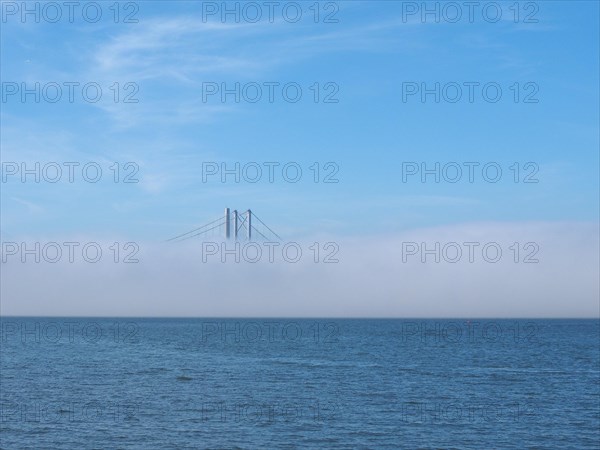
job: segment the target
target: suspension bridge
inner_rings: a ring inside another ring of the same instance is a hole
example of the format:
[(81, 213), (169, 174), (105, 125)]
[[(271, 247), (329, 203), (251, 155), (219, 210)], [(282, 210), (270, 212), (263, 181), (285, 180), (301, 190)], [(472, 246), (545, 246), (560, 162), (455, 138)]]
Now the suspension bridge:
[(225, 208), (225, 212), (223, 216), (206, 224), (174, 237), (167, 239), (167, 242), (178, 242), (194, 238), (214, 238), (215, 236), (227, 239), (242, 240), (250, 241), (260, 239), (267, 241), (281, 241), (280, 237), (254, 213), (249, 209), (240, 214), (237, 210), (230, 211), (230, 208)]

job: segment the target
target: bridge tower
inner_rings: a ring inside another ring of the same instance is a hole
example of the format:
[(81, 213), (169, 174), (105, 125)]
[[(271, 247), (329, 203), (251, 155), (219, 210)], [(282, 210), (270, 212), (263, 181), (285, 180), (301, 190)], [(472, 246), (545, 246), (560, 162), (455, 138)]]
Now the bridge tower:
[(234, 240), (238, 241), (238, 229), (239, 225), (238, 224), (238, 211), (236, 210), (233, 211), (234, 223)]
[(230, 208), (225, 208), (225, 237), (227, 240), (230, 239)]
[(247, 214), (248, 227), (247, 228), (247, 237), (248, 241), (251, 241), (252, 235), (251, 236), (252, 224), (252, 214), (250, 209), (248, 209), (246, 214)]
[(241, 217), (246, 216), (244, 222), (247, 221), (247, 231), (246, 236), (249, 242), (252, 238), (252, 213), (249, 208), (245, 213), (239, 214), (237, 210), (230, 211), (230, 208), (225, 208), (225, 216), (224, 220), (225, 228), (225, 237), (227, 240), (231, 239), (232, 233), (232, 221), (233, 223), (233, 237), (237, 242), (239, 235), (239, 229), (241, 225), (240, 220)]

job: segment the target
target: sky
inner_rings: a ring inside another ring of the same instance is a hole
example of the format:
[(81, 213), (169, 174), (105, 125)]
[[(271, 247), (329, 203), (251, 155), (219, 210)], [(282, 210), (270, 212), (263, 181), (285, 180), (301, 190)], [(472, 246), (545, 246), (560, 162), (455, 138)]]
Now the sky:
[[(193, 1), (77, 2), (71, 12), (63, 3), (28, 2), (29, 14), (21, 2), (1, 1), (1, 162), (2, 314), (78, 315), (367, 316), (483, 316), (598, 317), (599, 123), (599, 4), (593, 1), (479, 2), (471, 9), (465, 2), (340, 1), (336, 2), (207, 2)], [(165, 245), (164, 240), (221, 217), (225, 207), (253, 211), (286, 241), (301, 242), (306, 256), (312, 242), (318, 241), (322, 259), (329, 241), (339, 246), (339, 262), (328, 266), (307, 257), (298, 264), (224, 264), (216, 257), (205, 263), (199, 239)], [(99, 242), (106, 256), (99, 264), (21, 260), (9, 243), (56, 242)], [(477, 257), (474, 262), (422, 259), (405, 242), (429, 244), (498, 242), (504, 253), (499, 265)], [(111, 242), (135, 242), (140, 262), (130, 265), (112, 262)], [(539, 262), (523, 263), (528, 251), (539, 254)]]

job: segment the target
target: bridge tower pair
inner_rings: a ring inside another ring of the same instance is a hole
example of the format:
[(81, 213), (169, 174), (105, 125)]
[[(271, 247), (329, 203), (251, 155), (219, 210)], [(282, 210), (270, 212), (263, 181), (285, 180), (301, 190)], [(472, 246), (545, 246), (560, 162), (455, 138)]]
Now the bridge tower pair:
[[(250, 241), (252, 237), (252, 213), (249, 208), (245, 213), (239, 214), (237, 210), (233, 210), (233, 231), (234, 239), (237, 240), (238, 238), (238, 232), (243, 222), (247, 221), (247, 239)], [(232, 219), (231, 215), (230, 208), (225, 208), (225, 235), (226, 239), (231, 239), (231, 225)], [(240, 217), (242, 217), (245, 216), (244, 221), (240, 222)]]

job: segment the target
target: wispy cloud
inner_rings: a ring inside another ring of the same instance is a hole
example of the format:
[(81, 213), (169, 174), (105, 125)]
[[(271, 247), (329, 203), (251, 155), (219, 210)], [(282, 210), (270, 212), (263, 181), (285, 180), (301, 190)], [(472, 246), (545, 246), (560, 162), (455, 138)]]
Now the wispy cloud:
[(39, 204), (16, 197), (11, 197), (12, 200), (26, 207), (28, 215), (29, 214), (38, 214), (43, 212), (44, 208), (40, 205)]

